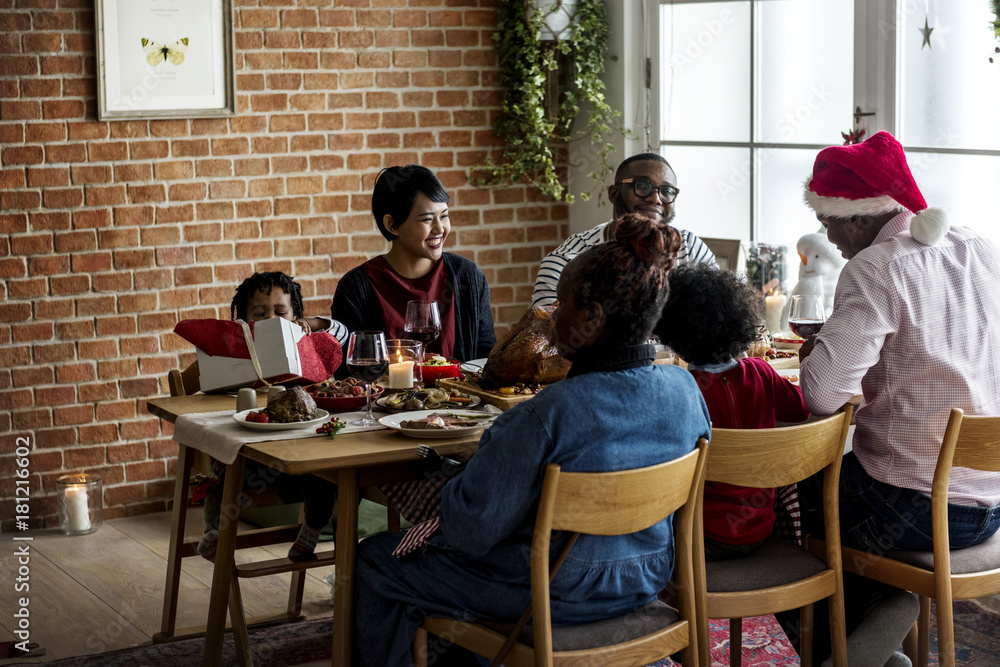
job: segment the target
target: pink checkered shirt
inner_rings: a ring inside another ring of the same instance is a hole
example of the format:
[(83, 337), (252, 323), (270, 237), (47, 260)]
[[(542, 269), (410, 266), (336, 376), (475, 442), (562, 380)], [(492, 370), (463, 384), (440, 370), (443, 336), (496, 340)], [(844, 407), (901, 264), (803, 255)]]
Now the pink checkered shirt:
[[(910, 212), (898, 214), (883, 228), (871, 246), (852, 258), (843, 269), (836, 290), (834, 308), (800, 374), (804, 398), (813, 414), (832, 414), (859, 390), (865, 398), (857, 414), (853, 449), (868, 474), (882, 482), (929, 493), (938, 454), (951, 407), (962, 408), (967, 414), (1000, 415), (1000, 250), (992, 243), (964, 227), (953, 227), (939, 244), (925, 247), (909, 235)], [(950, 501), (957, 504), (991, 506), (1000, 503), (1000, 473), (987, 473), (957, 468), (951, 474)]]

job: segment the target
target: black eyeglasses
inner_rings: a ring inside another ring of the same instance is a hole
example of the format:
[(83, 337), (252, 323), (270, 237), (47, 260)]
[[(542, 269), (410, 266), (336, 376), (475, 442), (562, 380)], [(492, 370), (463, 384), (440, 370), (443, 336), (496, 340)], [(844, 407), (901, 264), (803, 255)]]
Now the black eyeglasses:
[(656, 186), (649, 180), (644, 178), (630, 178), (619, 181), (616, 185), (630, 183), (636, 196), (643, 198), (649, 197), (654, 191), (658, 191), (660, 199), (665, 203), (670, 203), (674, 202), (679, 193), (679, 189), (671, 185), (667, 184)]

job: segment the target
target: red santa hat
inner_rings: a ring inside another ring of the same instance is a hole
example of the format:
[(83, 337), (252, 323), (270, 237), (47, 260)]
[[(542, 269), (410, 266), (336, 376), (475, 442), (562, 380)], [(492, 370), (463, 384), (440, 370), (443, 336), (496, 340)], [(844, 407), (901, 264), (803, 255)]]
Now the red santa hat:
[(910, 235), (922, 244), (934, 245), (944, 237), (950, 227), (945, 213), (941, 208), (929, 208), (914, 180), (906, 161), (902, 145), (889, 133), (881, 131), (862, 143), (826, 148), (817, 155), (812, 174), (805, 184), (805, 201), (817, 214), (825, 217), (846, 218), (854, 216), (877, 215), (906, 208), (916, 214), (910, 223)]

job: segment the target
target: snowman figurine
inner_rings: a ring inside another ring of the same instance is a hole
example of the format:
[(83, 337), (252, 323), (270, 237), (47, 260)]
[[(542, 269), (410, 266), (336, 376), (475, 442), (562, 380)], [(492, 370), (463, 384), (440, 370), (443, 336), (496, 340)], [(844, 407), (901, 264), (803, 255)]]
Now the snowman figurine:
[[(796, 248), (801, 261), (797, 282), (790, 295), (803, 294), (823, 295), (825, 313), (829, 316), (832, 310), (836, 285), (841, 271), (847, 260), (843, 258), (837, 247), (828, 240), (825, 231), (803, 235), (798, 241)], [(782, 317), (783, 328), (787, 328), (789, 300)]]

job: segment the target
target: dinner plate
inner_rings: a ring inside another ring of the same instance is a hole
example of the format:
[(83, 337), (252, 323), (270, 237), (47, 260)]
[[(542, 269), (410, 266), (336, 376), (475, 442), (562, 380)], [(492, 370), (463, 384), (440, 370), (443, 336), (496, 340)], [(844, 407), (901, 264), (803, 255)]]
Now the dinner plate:
[[(474, 413), (463, 410), (425, 410), (402, 413), (386, 416), (379, 419), (379, 423), (398, 432), (408, 436), (419, 438), (449, 438), (470, 435), (482, 429), (490, 426), (495, 417), (481, 413)], [(481, 424), (473, 426), (445, 429), (402, 428), (401, 423), (405, 421), (423, 419), (434, 413), (448, 413), (454, 415), (474, 415)]]
[[(469, 396), (469, 402), (458, 406), (444, 406), (433, 411), (444, 411), (465, 410), (479, 405), (481, 401), (479, 397), (475, 396)], [(386, 410), (393, 412), (414, 412), (415, 410), (403, 407), (396, 407), (389, 405), (387, 401), (391, 394), (388, 396), (384, 396), (374, 401), (375, 405)]]
[(800, 369), (795, 369), (789, 369), (777, 370), (776, 372), (783, 377), (788, 378), (794, 377), (796, 379), (792, 381), (792, 384), (799, 386)]
[(467, 373), (473, 373), (482, 371), (486, 364), (488, 358), (482, 358), (480, 359), (476, 359), (464, 362), (460, 364), (460, 371)]
[(329, 417), (329, 413), (325, 410), (317, 409), (315, 418), (306, 421), (283, 423), (266, 423), (250, 422), (246, 421), (247, 415), (251, 412), (258, 412), (260, 409), (239, 412), (233, 415), (233, 419), (240, 425), (253, 430), (270, 431), (274, 431), (300, 429), (311, 427), (316, 427)]

